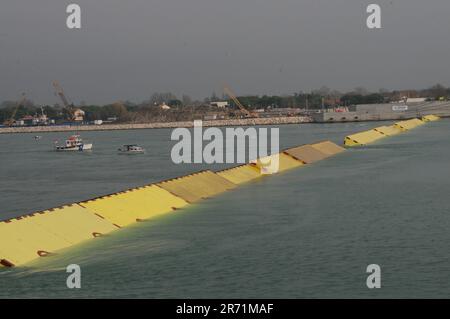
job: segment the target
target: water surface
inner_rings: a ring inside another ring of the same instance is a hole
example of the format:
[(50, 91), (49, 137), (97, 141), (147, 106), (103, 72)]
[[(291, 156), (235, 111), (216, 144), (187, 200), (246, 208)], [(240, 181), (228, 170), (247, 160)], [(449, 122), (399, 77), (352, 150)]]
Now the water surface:
[[(30, 297), (215, 298), (347, 298), (449, 297), (450, 262), (448, 252), (450, 217), (448, 198), (450, 187), (450, 153), (449, 120), (441, 120), (363, 148), (352, 149), (331, 159), (263, 179), (168, 215), (129, 227), (104, 238), (90, 241), (51, 258), (43, 258), (28, 268), (0, 270), (0, 298)], [(89, 154), (59, 154), (51, 151), (53, 139), (64, 139), (63, 133), (47, 133), (37, 143), (30, 134), (0, 135), (0, 219), (93, 197), (207, 168), (217, 169), (222, 165), (175, 165), (170, 160), (170, 130), (152, 130), (100, 132), (84, 132), (83, 137), (94, 142), (94, 151)], [(281, 146), (286, 147), (328, 139), (341, 143), (345, 135), (384, 124), (376, 123), (356, 124), (290, 125), (280, 127)], [(67, 290), (65, 267), (73, 262), (82, 266), (82, 290)], [(374, 262), (382, 267), (382, 289), (370, 290), (366, 287), (366, 266)], [(148, 150), (145, 156), (119, 156), (115, 151), (120, 144), (139, 143)]]

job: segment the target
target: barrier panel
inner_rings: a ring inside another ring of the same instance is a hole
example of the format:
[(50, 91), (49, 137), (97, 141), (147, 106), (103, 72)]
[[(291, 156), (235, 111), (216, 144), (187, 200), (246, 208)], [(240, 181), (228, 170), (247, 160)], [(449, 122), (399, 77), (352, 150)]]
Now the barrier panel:
[(344, 141), (345, 146), (357, 146), (366, 145), (374, 142), (382, 138), (386, 137), (387, 136), (375, 130), (368, 130), (370, 131), (366, 131), (347, 136)]
[(228, 180), (208, 170), (197, 173), (161, 182), (156, 185), (166, 190), (174, 195), (183, 199), (189, 203), (197, 202), (198, 201), (226, 191), (235, 188), (236, 185)]
[(118, 228), (85, 209), (75, 204), (32, 214), (0, 222), (0, 263), (4, 264), (20, 265), (78, 243), (87, 239), (93, 238), (99, 235), (108, 233)]
[(396, 126), (402, 129), (403, 130), (409, 130), (417, 127), (424, 124), (424, 122), (416, 118), (408, 120), (404, 121), (401, 121), (394, 124)]
[[(278, 153), (278, 154), (265, 157), (259, 159), (255, 161), (254, 165), (264, 174), (272, 174), (284, 171), (298, 167), (304, 165), (304, 163), (298, 160), (291, 156), (284, 153)], [(278, 165), (268, 164), (278, 160)]]
[(393, 125), (391, 126), (384, 126), (375, 128), (374, 130), (384, 135), (389, 136), (393, 136), (402, 133), (402, 129), (401, 129), (398, 127)]
[(330, 141), (324, 141), (319, 143), (311, 144), (313, 148), (324, 154), (328, 157), (338, 154), (345, 151), (345, 148), (341, 147)]
[(218, 175), (226, 179), (235, 184), (242, 184), (261, 177), (262, 175), (259, 168), (255, 165), (247, 164), (236, 167), (216, 172)]
[(322, 160), (328, 157), (328, 155), (318, 150), (312, 146), (310, 145), (305, 145), (297, 147), (288, 149), (283, 152), (306, 164), (314, 163), (314, 162)]
[(115, 225), (121, 227), (162, 214), (167, 213), (187, 205), (186, 201), (155, 185), (150, 185), (98, 198), (79, 203), (83, 207), (85, 207)]
[(437, 121), (441, 118), (435, 115), (431, 114), (432, 115), (427, 115), (422, 117), (422, 121), (427, 122)]
[(109, 233), (112, 231), (117, 230), (116, 226), (104, 219), (103, 219), (96, 215), (91, 211), (77, 204), (75, 204), (44, 211), (43, 214), (34, 215), (33, 221), (47, 231), (56, 235), (73, 244)]

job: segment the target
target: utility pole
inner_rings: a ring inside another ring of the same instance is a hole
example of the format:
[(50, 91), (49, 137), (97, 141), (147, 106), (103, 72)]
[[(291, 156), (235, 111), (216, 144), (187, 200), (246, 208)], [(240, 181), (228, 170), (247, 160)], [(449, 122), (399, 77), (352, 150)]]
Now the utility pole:
[(308, 112), (309, 104), (308, 98), (308, 94), (306, 94), (306, 112)]

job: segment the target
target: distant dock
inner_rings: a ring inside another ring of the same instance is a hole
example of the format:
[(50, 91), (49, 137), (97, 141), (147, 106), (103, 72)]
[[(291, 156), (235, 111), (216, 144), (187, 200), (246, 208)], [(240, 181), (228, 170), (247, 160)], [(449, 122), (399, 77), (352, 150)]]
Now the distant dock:
[[(178, 122), (169, 122), (147, 123), (139, 124), (135, 123), (123, 124), (82, 125), (64, 125), (42, 126), (18, 127), (6, 127), (0, 128), (0, 134), (17, 133), (32, 133), (55, 132), (91, 131), (129, 130), (142, 129), (173, 128), (184, 127), (188, 128), (193, 127), (193, 121), (182, 121)], [(268, 125), (297, 124), (312, 122), (309, 117), (296, 116), (294, 117), (255, 118), (216, 120), (203, 121), (202, 125), (206, 127), (239, 126)]]
[(335, 112), (331, 111), (323, 112), (312, 113), (313, 122), (320, 123), (331, 123), (354, 122), (383, 121), (394, 120), (396, 121), (416, 118), (432, 114), (442, 117), (450, 117), (450, 101), (429, 101), (431, 102), (407, 103), (400, 102), (396, 103), (374, 104), (366, 104), (350, 106), (348, 112)]

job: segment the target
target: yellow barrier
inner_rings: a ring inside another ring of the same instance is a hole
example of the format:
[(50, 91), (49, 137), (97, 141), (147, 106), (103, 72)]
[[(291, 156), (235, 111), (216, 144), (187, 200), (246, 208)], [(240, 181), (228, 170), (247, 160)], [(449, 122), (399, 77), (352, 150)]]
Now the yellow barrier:
[(85, 240), (110, 232), (118, 228), (110, 223), (97, 216), (78, 205), (71, 205), (32, 214), (1, 222), (0, 223), (0, 260), (3, 265), (20, 265), (70, 246)]
[(391, 126), (386, 126), (378, 127), (372, 130), (362, 132), (347, 136), (344, 141), (345, 146), (352, 146), (365, 145), (376, 141), (384, 137), (396, 135), (402, 132), (415, 128), (424, 124), (428, 121), (433, 121), (440, 118), (433, 115), (423, 117), (423, 120), (421, 120), (416, 118), (404, 121), (400, 121)]
[(47, 231), (56, 235), (73, 244), (105, 234), (118, 229), (113, 224), (103, 219), (96, 215), (91, 211), (77, 204), (73, 204), (73, 205), (57, 208), (50, 210), (44, 211), (43, 214), (34, 215), (33, 221)]
[(160, 187), (190, 203), (196, 202), (202, 199), (210, 197), (219, 193), (221, 193), (236, 187), (236, 185), (228, 180), (208, 170), (197, 173), (173, 179), (161, 182), (157, 184)]
[(391, 126), (384, 126), (375, 128), (374, 130), (384, 135), (389, 136), (393, 136), (402, 133), (402, 129), (401, 129), (398, 127), (393, 125)]
[(347, 136), (345, 139), (344, 144), (347, 146), (357, 146), (366, 145), (374, 142), (382, 138), (386, 137), (386, 135), (374, 130), (368, 130), (370, 131), (366, 131)]
[(255, 165), (249, 164), (245, 164), (247, 165), (243, 165), (229, 169), (224, 170), (217, 172), (218, 175), (226, 179), (235, 184), (240, 184), (248, 182), (257, 178), (261, 177), (262, 175), (259, 168)]
[(40, 257), (49, 255), (59, 250), (76, 244), (85, 240), (105, 234), (124, 226), (162, 214), (171, 212), (176, 209), (234, 188), (238, 185), (262, 176), (261, 171), (268, 171), (267, 160), (273, 160), (278, 156), (278, 171), (284, 171), (323, 159), (343, 151), (344, 149), (329, 141), (289, 149), (276, 155), (260, 159), (253, 164), (248, 164), (214, 173), (210, 171), (204, 171), (186, 176), (165, 181), (152, 185), (136, 188), (86, 201), (0, 222), (0, 267), (22, 265)]
[(394, 124), (396, 126), (403, 130), (410, 130), (424, 124), (424, 122), (416, 118), (408, 120), (404, 121), (401, 121)]
[(317, 149), (310, 145), (305, 145), (297, 147), (288, 149), (283, 152), (306, 164), (308, 164), (325, 159), (328, 155), (318, 150)]
[(121, 227), (162, 214), (167, 213), (187, 205), (186, 201), (155, 185), (150, 185), (102, 197), (84, 202), (78, 204), (89, 209), (115, 225)]
[(437, 121), (441, 118), (435, 115), (431, 114), (432, 115), (427, 115), (422, 117), (422, 121), (427, 122)]
[(328, 157), (335, 155), (344, 151), (345, 151), (345, 148), (341, 147), (330, 141), (324, 141), (319, 143), (311, 144), (313, 148), (324, 154)]
[[(255, 163), (259, 170), (265, 174), (271, 174), (280, 172), (284, 171), (304, 165), (304, 162), (300, 161), (293, 157), (287, 154), (283, 153), (278, 154), (265, 157), (258, 159)], [(271, 161), (276, 161), (276, 156), (278, 156), (278, 167), (271, 165), (267, 164), (273, 162)]]

